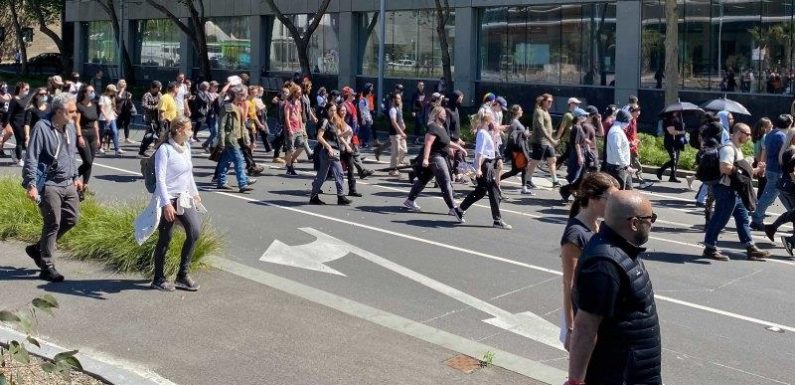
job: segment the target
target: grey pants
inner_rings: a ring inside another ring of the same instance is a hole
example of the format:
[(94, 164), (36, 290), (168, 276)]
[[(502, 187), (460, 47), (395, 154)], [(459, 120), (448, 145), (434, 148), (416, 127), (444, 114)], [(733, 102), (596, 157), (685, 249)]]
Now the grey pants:
[(312, 184), (312, 189), (311, 196), (313, 197), (319, 194), (323, 184), (327, 178), (329, 170), (330, 168), (334, 175), (337, 193), (338, 196), (344, 196), (343, 183), (343, 173), (342, 166), (339, 160), (330, 160), (328, 152), (325, 148), (320, 151), (319, 165), (318, 172)]
[(40, 206), (40, 211), (43, 218), (43, 225), (41, 237), (39, 244), (42, 262), (49, 267), (53, 265), (52, 258), (54, 254), (57, 240), (77, 224), (80, 204), (76, 188), (72, 183), (68, 187), (46, 186), (44, 189)]
[(433, 156), (430, 160), (428, 168), (423, 170), (418, 174), (416, 179), (409, 194), (408, 199), (414, 201), (422, 191), (430, 180), (435, 177), (435, 179), (442, 192), (442, 196), (449, 209), (456, 207), (453, 198), (453, 189), (447, 160), (441, 156)]
[[(179, 221), (185, 230), (186, 238), (181, 251), (181, 260), (177, 277), (187, 275), (190, 265), (200, 233), (201, 227), (201, 220), (198, 211), (193, 207), (190, 208), (185, 208), (183, 215), (177, 215), (173, 222), (168, 222), (163, 214), (158, 228), (159, 236), (157, 244), (154, 253), (154, 281), (159, 282), (165, 280), (165, 276), (164, 272), (166, 255), (172, 238), (175, 223)], [(175, 200), (172, 200), (171, 204), (175, 204)]]

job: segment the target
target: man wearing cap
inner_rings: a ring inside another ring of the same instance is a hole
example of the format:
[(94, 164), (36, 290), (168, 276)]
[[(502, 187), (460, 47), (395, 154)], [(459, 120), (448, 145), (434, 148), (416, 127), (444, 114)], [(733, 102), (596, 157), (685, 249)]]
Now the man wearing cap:
[(568, 159), (571, 152), (571, 144), (569, 140), (569, 132), (574, 122), (574, 116), (573, 112), (580, 106), (581, 101), (574, 97), (568, 98), (568, 111), (563, 116), (559, 127), (555, 135), (556, 140), (557, 140), (564, 145), (563, 153), (558, 158), (556, 163), (557, 169)]
[(617, 112), (613, 126), (609, 129), (606, 140), (606, 163), (603, 170), (617, 179), (622, 190), (632, 190), (632, 174), (636, 171), (630, 167), (631, 162), (630, 143), (626, 135), (625, 130), (629, 125), (631, 120), (630, 114), (623, 110)]

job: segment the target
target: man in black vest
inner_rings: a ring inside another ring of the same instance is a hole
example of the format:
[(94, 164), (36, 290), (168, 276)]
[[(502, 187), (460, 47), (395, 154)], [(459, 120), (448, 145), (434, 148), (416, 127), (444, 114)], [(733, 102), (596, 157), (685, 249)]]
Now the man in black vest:
[(661, 385), (661, 342), (660, 329), (651, 281), (640, 255), (645, 249), (640, 247), (648, 241), (652, 225), (657, 218), (648, 199), (635, 192), (624, 190), (612, 194), (608, 199), (604, 222), (585, 248), (579, 260), (573, 297), (576, 311), (570, 343), (569, 385), (589, 384), (608, 385)]

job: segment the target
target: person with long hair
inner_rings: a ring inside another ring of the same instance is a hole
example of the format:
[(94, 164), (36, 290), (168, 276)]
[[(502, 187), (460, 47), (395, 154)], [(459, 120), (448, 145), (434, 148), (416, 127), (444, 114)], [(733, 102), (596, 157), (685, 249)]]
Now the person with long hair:
[(664, 146), (669, 156), (669, 160), (660, 167), (656, 174), (658, 180), (662, 180), (663, 175), (666, 169), (670, 168), (671, 172), (669, 182), (679, 183), (680, 181), (676, 176), (680, 153), (684, 150), (686, 142), (686, 131), (685, 124), (680, 111), (674, 111), (666, 114), (663, 125), (664, 127)]
[(476, 171), (477, 186), (464, 200), (459, 207), (460, 211), (458, 213), (462, 220), (465, 213), (468, 208), (488, 194), (493, 221), (493, 227), (509, 230), (513, 227), (503, 221), (501, 215), (499, 205), (499, 189), (496, 182), (495, 169), (496, 147), (494, 142), (492, 133), (488, 131), (493, 125), (493, 114), (482, 111), (478, 113), (473, 129), (476, 135), (476, 143), (474, 164)]
[[(162, 210), (162, 218), (158, 226), (158, 239), (154, 253), (154, 277), (151, 285), (155, 290), (172, 291), (176, 288), (188, 291), (197, 291), (199, 286), (189, 274), (189, 269), (200, 234), (201, 224), (199, 209), (203, 207), (194, 178), (189, 141), (193, 134), (190, 117), (177, 117), (169, 127), (169, 133), (161, 138), (155, 153), (155, 171), (156, 187), (154, 193)], [(179, 269), (174, 284), (169, 283), (165, 276), (165, 261), (176, 220), (185, 228), (186, 239), (182, 247)]]
[(27, 107), (28, 113), (28, 125), (31, 127), (35, 127), (36, 123), (40, 120), (46, 119), (51, 112), (49, 104), (50, 97), (46, 88), (42, 87), (38, 87), (32, 94)]
[[(766, 117), (762, 117), (752, 129), (752, 140), (754, 151), (754, 160), (753, 167), (757, 167), (758, 163), (765, 161), (763, 157), (764, 153), (764, 143), (766, 135), (772, 131), (773, 127), (772, 121)], [(764, 174), (756, 175), (757, 181), (757, 197), (762, 195), (766, 186), (767, 180)]]
[(28, 108), (30, 87), (28, 83), (24, 82), (18, 82), (15, 88), (14, 96), (9, 103), (7, 118), (7, 123), (11, 126), (16, 143), (14, 152), (16, 165), (24, 166), (23, 153), (27, 146), (30, 135), (30, 117)]
[[(767, 188), (777, 188), (779, 191), (779, 196), (787, 211), (779, 216), (772, 224), (765, 224), (764, 230), (768, 238), (774, 242), (775, 235), (779, 227), (788, 222), (792, 222), (795, 226), (795, 130), (788, 130), (785, 141), (778, 155), (782, 170), (782, 175), (780, 180), (776, 186), (767, 186)], [(793, 257), (793, 248), (795, 245), (795, 233), (788, 237), (782, 236), (781, 241), (789, 255)]]
[(297, 84), (292, 84), (289, 89), (289, 96), (284, 105), (284, 112), (283, 116), (284, 120), (285, 139), (284, 144), (286, 175), (298, 176), (293, 165), (304, 148), (304, 143), (306, 139), (305, 126), (302, 116), (302, 88)]
[[(549, 111), (553, 102), (553, 97), (549, 94), (542, 94), (536, 100), (536, 106), (533, 114), (532, 127), (533, 131), (532, 140), (532, 150), (531, 159), (528, 165), (527, 174), (528, 178), (532, 178), (536, 168), (542, 160), (546, 162), (548, 166), (554, 188), (561, 186), (557, 178), (556, 167), (556, 155), (555, 148), (559, 143), (553, 136), (552, 120)], [(530, 187), (535, 187), (531, 180)]]
[(587, 173), (592, 172), (596, 170), (596, 159), (597, 155), (591, 149), (591, 145), (595, 140), (595, 133), (589, 126), (587, 130), (585, 124), (588, 117), (588, 112), (578, 107), (572, 112), (573, 120), (569, 132), (568, 144), (570, 149), (567, 161), (567, 185), (560, 188), (559, 192), (564, 202), (568, 202), (571, 195), (579, 189), (579, 185)]
[(562, 278), (563, 296), (563, 323), (562, 327), (564, 347), (568, 350), (570, 333), (573, 327), (574, 311), (572, 304), (572, 291), (578, 259), (584, 248), (592, 236), (598, 232), (600, 220), (604, 217), (607, 199), (613, 192), (618, 191), (618, 182), (609, 174), (601, 172), (594, 172), (584, 177), (577, 190), (572, 192), (575, 198), (569, 213), (569, 218), (560, 241), (561, 249), (560, 254), (563, 274)]
[(81, 194), (88, 189), (90, 179), (94, 160), (100, 144), (100, 134), (98, 122), (98, 106), (94, 103), (95, 93), (93, 86), (86, 84), (78, 91), (77, 98), (78, 121), (77, 127), (78, 152), (81, 158), (82, 162), (78, 169), (78, 174), (83, 178), (83, 191), (77, 192)]
[(340, 151), (348, 145), (342, 138), (343, 132), (341, 123), (344, 124), (337, 111), (337, 104), (329, 102), (326, 107), (319, 126), (317, 134), (318, 145), (320, 148), (317, 153), (319, 166), (316, 176), (312, 184), (312, 190), (310, 196), (310, 204), (317, 205), (324, 205), (325, 203), (319, 197), (323, 184), (328, 177), (330, 169), (334, 175), (338, 202), (339, 205), (348, 205), (352, 202), (344, 195), (343, 182), (343, 172), (340, 160)]
[(521, 106), (517, 104), (511, 107), (511, 113), (512, 117), (510, 126), (508, 143), (506, 147), (506, 158), (511, 159), (511, 170), (504, 173), (499, 179), (503, 180), (521, 173), (522, 188), (520, 193), (533, 195), (526, 184), (527, 173), (526, 175), (528, 161), (531, 159), (528, 144), (531, 134), (530, 130), (523, 125), (520, 120), (524, 112)]
[(129, 144), (136, 143), (130, 139), (130, 126), (133, 116), (137, 114), (137, 111), (134, 104), (132, 92), (128, 92), (126, 80), (120, 79), (117, 83), (118, 92), (116, 98), (115, 103), (118, 114), (117, 121), (117, 128), (122, 131), (124, 135), (124, 143)]
[(415, 180), (408, 197), (403, 205), (410, 210), (419, 211), (420, 207), (414, 202), (431, 178), (435, 179), (442, 192), (442, 196), (449, 210), (449, 214), (455, 217), (459, 222), (463, 222), (463, 211), (456, 206), (450, 172), (448, 157), (452, 151), (462, 151), (466, 152), (464, 148), (452, 141), (444, 125), (447, 118), (445, 108), (438, 106), (433, 108), (430, 114), (427, 130), (425, 135), (423, 148), (421, 152), (421, 167)]
[[(100, 129), (103, 136), (103, 144), (110, 146), (111, 140), (117, 156), (121, 156), (124, 152), (119, 145), (118, 129), (117, 124), (117, 114), (115, 105), (115, 101), (118, 90), (115, 85), (111, 84), (106, 87), (102, 96), (100, 96), (98, 104), (100, 109), (99, 120)], [(101, 147), (99, 152), (104, 154), (107, 151)]]
[(5, 158), (7, 156), (4, 150), (5, 142), (13, 136), (13, 131), (9, 125), (7, 117), (9, 105), (13, 97), (13, 95), (9, 92), (7, 82), (0, 82), (0, 154), (0, 158)]

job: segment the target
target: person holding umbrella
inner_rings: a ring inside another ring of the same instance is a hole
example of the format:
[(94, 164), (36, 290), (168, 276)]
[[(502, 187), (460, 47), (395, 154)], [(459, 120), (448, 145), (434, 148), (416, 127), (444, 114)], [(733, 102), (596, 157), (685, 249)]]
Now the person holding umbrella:
[(669, 155), (669, 161), (664, 164), (657, 170), (657, 179), (662, 181), (662, 177), (666, 169), (671, 168), (671, 173), (668, 181), (678, 183), (681, 181), (676, 178), (676, 174), (680, 152), (683, 151), (687, 142), (685, 125), (680, 111), (674, 111), (666, 114), (664, 121), (664, 146)]

